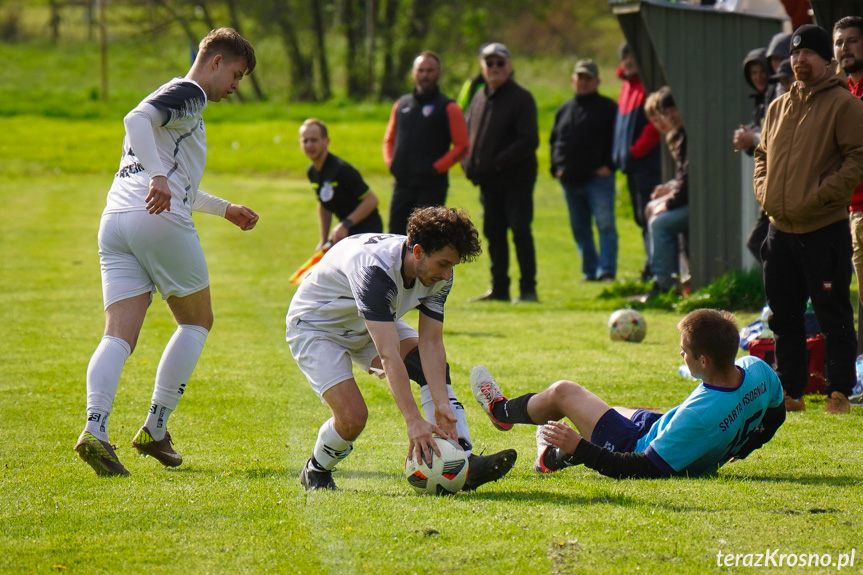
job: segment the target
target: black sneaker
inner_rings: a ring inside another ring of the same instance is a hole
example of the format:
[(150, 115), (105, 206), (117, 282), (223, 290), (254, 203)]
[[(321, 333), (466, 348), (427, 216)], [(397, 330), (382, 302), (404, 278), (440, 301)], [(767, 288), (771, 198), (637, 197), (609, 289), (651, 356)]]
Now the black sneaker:
[(308, 491), (321, 489), (336, 490), (336, 486), (333, 480), (331, 471), (326, 471), (322, 472), (310, 470), (307, 462), (304, 467), (300, 477), (300, 481), (304, 488)]
[(514, 465), (516, 461), (517, 455), (516, 451), (512, 449), (508, 449), (489, 456), (485, 456), (477, 455), (472, 453), (468, 458), (469, 464), (468, 476), (461, 491), (471, 491), (486, 483), (498, 480), (505, 476)]

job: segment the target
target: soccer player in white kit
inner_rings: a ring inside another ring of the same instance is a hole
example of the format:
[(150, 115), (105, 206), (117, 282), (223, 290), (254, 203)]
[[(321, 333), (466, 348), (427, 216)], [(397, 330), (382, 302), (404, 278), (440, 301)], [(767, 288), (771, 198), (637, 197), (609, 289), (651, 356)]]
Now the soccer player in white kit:
[(198, 190), (206, 162), (206, 139), (202, 113), (208, 101), (218, 102), (238, 89), (241, 78), (255, 70), (256, 60), (253, 46), (233, 29), (223, 28), (211, 31), (200, 43), (197, 57), (186, 77), (173, 79), (148, 96), (123, 119), (126, 131), (120, 165), (107, 198), (107, 205), (102, 215), (98, 239), (106, 325), (103, 338), (90, 360), (87, 372), (87, 422), (74, 451), (101, 476), (129, 475), (108, 440), (107, 425), (122, 369), (135, 346), (154, 292), (159, 289), (179, 326), (167, 345), (159, 363), (150, 410), (132, 444), (140, 453), (152, 456), (166, 466), (180, 466), (183, 457), (175, 451), (166, 426), (197, 363), (213, 321), (207, 267), (191, 215), (193, 210), (222, 216), (245, 231), (253, 229), (259, 216), (249, 209)]
[[(369, 412), (352, 373), (352, 362), (369, 373), (374, 369), (384, 373), (395, 401), (405, 420), (409, 442), (408, 457), (430, 461), (432, 451), (441, 456), (432, 434), (457, 440), (469, 456), (469, 469), (464, 491), (503, 477), (515, 465), (516, 451), (509, 449), (487, 457), (470, 453), (472, 446), (464, 410), (452, 389), (442, 336), (444, 304), (452, 286), (454, 265), (475, 259), (481, 251), (477, 231), (466, 215), (459, 210), (439, 206), (415, 210), (407, 223), (407, 236), (387, 234), (360, 234), (346, 237), (329, 250), (296, 291), (288, 310), (286, 338), (295, 361), (319, 397), (329, 406), (334, 416), (322, 424), (311, 456), (299, 477), (306, 490), (336, 488), (331, 471), (353, 450), (353, 444), (364, 428)], [(426, 419), (420, 414), (410, 388), (410, 379), (419, 382), (421, 402)], [(414, 308), (419, 310), (418, 330), (414, 330), (401, 317)]]

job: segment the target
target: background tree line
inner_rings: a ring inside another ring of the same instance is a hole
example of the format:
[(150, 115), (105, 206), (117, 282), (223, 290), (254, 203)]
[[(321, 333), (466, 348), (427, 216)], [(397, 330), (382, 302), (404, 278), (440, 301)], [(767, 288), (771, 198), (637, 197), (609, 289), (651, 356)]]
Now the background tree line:
[[(61, 42), (71, 27), (86, 21), (90, 40), (101, 16), (105, 15), (109, 29), (114, 24), (133, 25), (143, 39), (156, 41), (178, 27), (193, 46), (210, 29), (226, 25), (236, 28), (256, 45), (263, 39), (278, 41), (287, 63), (287, 98), (293, 101), (328, 101), (337, 91), (352, 100), (386, 100), (404, 93), (414, 57), (425, 48), (440, 53), (446, 64), (455, 59), (475, 61), (478, 48), (487, 41), (504, 41), (518, 57), (588, 54), (608, 60), (613, 57), (620, 34), (606, 0), (533, 0), (528, 3), (517, 0), (342, 0), (40, 0), (29, 0), (28, 9), (37, 3), (44, 7), (44, 21), (37, 31), (55, 43)], [(26, 40), (21, 16), (25, 0), (0, 0), (0, 39), (9, 42)], [(268, 86), (255, 75), (250, 76), (250, 90), (244, 90), (245, 98), (268, 99)]]

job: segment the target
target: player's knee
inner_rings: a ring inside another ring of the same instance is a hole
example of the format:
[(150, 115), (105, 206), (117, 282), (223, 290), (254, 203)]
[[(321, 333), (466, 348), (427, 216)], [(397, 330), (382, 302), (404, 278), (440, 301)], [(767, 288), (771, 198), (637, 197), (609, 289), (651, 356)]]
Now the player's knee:
[(559, 380), (551, 385), (548, 390), (555, 399), (561, 399), (576, 394), (580, 394), (583, 390), (582, 386), (574, 382), (566, 380)]
[(208, 331), (211, 331), (213, 326), (214, 320), (214, 316), (211, 308), (209, 311), (203, 314), (199, 320), (198, 326), (199, 325)]
[(364, 429), (368, 418), (368, 408), (364, 405), (352, 410), (337, 420), (337, 428), (342, 438), (348, 441), (353, 441), (357, 439)]

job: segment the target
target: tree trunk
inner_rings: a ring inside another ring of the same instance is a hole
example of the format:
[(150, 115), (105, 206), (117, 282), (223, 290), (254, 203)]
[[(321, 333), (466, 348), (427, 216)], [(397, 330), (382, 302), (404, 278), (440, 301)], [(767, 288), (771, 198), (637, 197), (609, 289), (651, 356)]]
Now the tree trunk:
[(352, 99), (362, 99), (370, 95), (370, 88), (366, 74), (365, 58), (366, 54), (364, 37), (365, 25), (365, 20), (358, 5), (359, 0), (344, 0), (343, 5), (343, 20), (346, 38), (346, 62), (347, 96)]
[(283, 10), (277, 10), (277, 24), (282, 32), (282, 39), (287, 51), (288, 56), (291, 63), (290, 69), (291, 85), (291, 99), (297, 101), (316, 101), (317, 99), (314, 89), (313, 65), (311, 60), (302, 53), (296, 28), (293, 23), (295, 19), (292, 6), (286, 2)]
[[(236, 8), (236, 4), (235, 0), (227, 0), (227, 5), (229, 12), (231, 27), (242, 35), (242, 31), (240, 27), (240, 23)], [(256, 97), (258, 101), (264, 101), (266, 97), (257, 79), (257, 77), (252, 74), (248, 78), (252, 85)], [(205, 14), (209, 20), (209, 14), (203, 1), (199, 0), (204, 7)], [(237, 91), (238, 96), (242, 94)]]
[(414, 0), (405, 36), (405, 40), (400, 50), (398, 64), (395, 71), (395, 78), (402, 80), (411, 69), (414, 59), (422, 49), (429, 31), (433, 3), (425, 0)]
[(316, 40), (316, 57), (320, 81), (321, 93), (320, 91), (321, 100), (325, 101), (330, 99), (331, 95), (331, 90), (330, 77), (326, 49), (325, 32), (320, 0), (309, 0), (313, 21), (313, 28)]
[(400, 0), (387, 0), (380, 35), (380, 44), (382, 53), (383, 65), (379, 94), (380, 100), (397, 98), (403, 92), (402, 81), (396, 75), (394, 49), (394, 32)]

